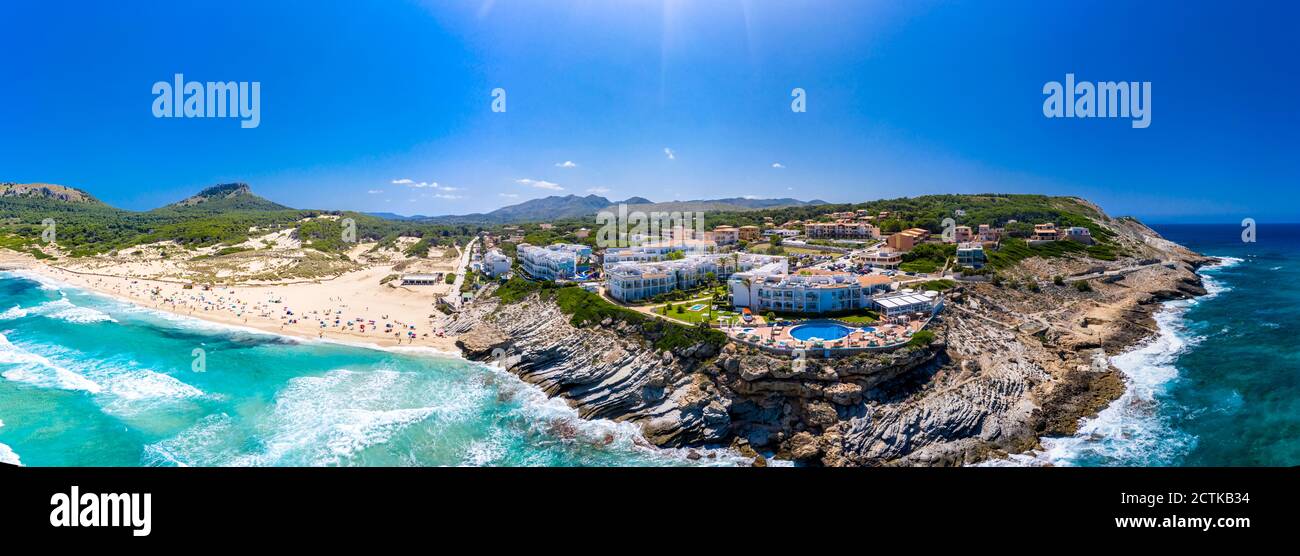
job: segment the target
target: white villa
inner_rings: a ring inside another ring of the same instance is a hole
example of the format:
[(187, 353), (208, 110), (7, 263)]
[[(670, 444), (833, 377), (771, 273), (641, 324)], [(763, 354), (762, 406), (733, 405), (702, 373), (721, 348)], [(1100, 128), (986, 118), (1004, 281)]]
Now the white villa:
[(677, 289), (691, 288), (700, 285), (711, 272), (719, 280), (724, 280), (738, 271), (743, 271), (764, 265), (779, 265), (783, 269), (787, 263), (785, 257), (741, 253), (727, 254), (692, 255), (682, 259), (656, 262), (631, 262), (607, 263), (605, 267), (607, 291), (612, 298), (625, 302), (642, 300)]
[(571, 244), (555, 244), (545, 247), (534, 246), (525, 243), (518, 246), (517, 251), (520, 263), (524, 271), (532, 278), (542, 280), (564, 280), (573, 278), (583, 264), (587, 263), (591, 256), (591, 248), (585, 245)]
[(487, 251), (482, 260), (482, 271), (486, 274), (495, 278), (503, 275), (509, 271), (512, 265), (512, 260), (498, 249), (494, 248)]

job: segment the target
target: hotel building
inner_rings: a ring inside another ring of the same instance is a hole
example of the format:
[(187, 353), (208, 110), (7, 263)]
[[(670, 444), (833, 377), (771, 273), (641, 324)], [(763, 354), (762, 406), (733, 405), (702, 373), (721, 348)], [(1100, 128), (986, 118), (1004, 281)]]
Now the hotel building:
[(850, 220), (840, 220), (835, 222), (825, 223), (808, 223), (804, 225), (804, 231), (809, 238), (818, 239), (875, 239), (880, 237), (880, 229), (869, 223)]
[(733, 305), (737, 307), (746, 307), (757, 312), (775, 311), (805, 313), (822, 313), (848, 311), (870, 307), (870, 297), (878, 292), (888, 291), (892, 281), (889, 277), (874, 275), (857, 275), (841, 272), (817, 271), (805, 270), (791, 276), (785, 268), (774, 266), (763, 266), (747, 272), (733, 274), (728, 283)]
[(925, 240), (930, 235), (929, 231), (921, 228), (912, 228), (890, 235), (887, 239), (887, 244), (893, 251), (905, 252), (910, 251), (917, 244)]
[(679, 240), (660, 241), (631, 247), (611, 248), (605, 250), (603, 261), (606, 266), (616, 263), (627, 262), (655, 262), (667, 260), (672, 252), (680, 252), (684, 255), (705, 254), (716, 250), (716, 242), (707, 240), (683, 239)]
[(534, 279), (555, 281), (571, 279), (588, 264), (592, 253), (589, 246), (574, 244), (554, 244), (544, 247), (539, 247), (524, 243), (518, 246), (517, 252), (521, 266), (525, 272)]
[(739, 236), (739, 240), (749, 242), (755, 241), (761, 239), (759, 226), (747, 225), (745, 226), (741, 226), (738, 230)]
[(717, 226), (712, 233), (712, 238), (715, 243), (720, 246), (727, 245), (733, 245), (739, 242), (739, 229), (729, 226)]
[(704, 283), (711, 272), (717, 280), (725, 280), (737, 272), (750, 270), (757, 267), (771, 266), (785, 270), (787, 263), (786, 257), (741, 253), (729, 254), (692, 255), (682, 259), (657, 262), (622, 262), (605, 265), (606, 288), (611, 298), (624, 302), (633, 302), (649, 298), (678, 289), (689, 289)]

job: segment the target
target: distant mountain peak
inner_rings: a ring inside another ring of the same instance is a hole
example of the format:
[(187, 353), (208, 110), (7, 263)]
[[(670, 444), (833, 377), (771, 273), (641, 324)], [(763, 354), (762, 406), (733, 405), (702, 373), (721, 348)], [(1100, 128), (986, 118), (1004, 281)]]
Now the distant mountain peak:
[(85, 203), (102, 204), (102, 202), (80, 189), (62, 185), (42, 183), (27, 183), (23, 184), (6, 182), (0, 184), (0, 197), (19, 197), (45, 199), (74, 203)]
[(167, 206), (171, 208), (182, 208), (202, 206), (204, 208), (238, 210), (280, 210), (289, 208), (253, 194), (251, 188), (248, 184), (240, 182), (220, 184), (205, 188), (195, 195)]

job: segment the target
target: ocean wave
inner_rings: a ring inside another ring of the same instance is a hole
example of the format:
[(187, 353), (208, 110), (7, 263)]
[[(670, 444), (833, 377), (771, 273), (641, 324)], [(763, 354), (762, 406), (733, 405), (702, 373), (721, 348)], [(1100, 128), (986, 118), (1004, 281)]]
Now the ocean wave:
[(219, 413), (205, 416), (193, 425), (172, 437), (144, 446), (141, 457), (141, 464), (145, 466), (171, 466), (178, 467), (201, 466), (218, 466), (228, 464), (229, 454), (238, 449), (239, 437), (234, 433), (235, 427), (234, 421), (227, 413)]
[(1, 375), (8, 380), (30, 384), (35, 386), (68, 390), (78, 390), (94, 393), (102, 392), (102, 386), (90, 379), (56, 364), (41, 355), (30, 352), (12, 344), (4, 334), (0, 334), (0, 364), (14, 365)]
[[(605, 419), (590, 419), (581, 417), (576, 409), (559, 397), (548, 397), (544, 391), (496, 365), (478, 364), (491, 371), (502, 395), (518, 405), (515, 411), (527, 425), (529, 436), (535, 442), (569, 444), (575, 447), (592, 448), (606, 452), (632, 453), (641, 456), (648, 465), (712, 465), (725, 466), (748, 465), (751, 460), (730, 449), (722, 448), (694, 448), (695, 452), (706, 456), (696, 461), (687, 460), (691, 448), (661, 448), (648, 441), (636, 424)], [(492, 464), (491, 456), (498, 455), (503, 452), (491, 445), (493, 441), (500, 442), (500, 438), (489, 438), (486, 444), (473, 444), (467, 452), (463, 465), (479, 465)], [(544, 465), (544, 460), (524, 461), (525, 465)], [(546, 455), (539, 452), (533, 457), (542, 458)]]
[(112, 317), (105, 313), (94, 309), (75, 305), (65, 297), (57, 300), (46, 302), (30, 308), (15, 306), (0, 314), (0, 320), (14, 320), (33, 315), (38, 315), (53, 319), (62, 320), (76, 324), (85, 324), (101, 322), (117, 322)]
[(261, 426), (264, 449), (258, 453), (238, 457), (228, 463), (232, 465), (301, 465), (316, 466), (347, 465), (361, 451), (371, 446), (384, 443), (409, 426), (426, 420), (455, 421), (470, 417), (482, 404), (483, 392), (468, 388), (433, 388), (415, 373), (381, 370), (358, 372), (340, 368), (318, 376), (293, 378), (277, 395), (272, 414)]
[[(1148, 466), (1173, 464), (1195, 448), (1198, 438), (1174, 428), (1160, 411), (1161, 398), (1179, 377), (1176, 363), (1179, 357), (1206, 338), (1189, 333), (1183, 319), (1189, 307), (1209, 301), (1233, 289), (1215, 274), (1246, 262), (1242, 258), (1221, 256), (1218, 263), (1202, 267), (1199, 271), (1207, 294), (1193, 299), (1169, 301), (1154, 316), (1158, 329), (1157, 335), (1136, 348), (1111, 358), (1111, 363), (1122, 371), (1128, 380), (1124, 394), (1092, 418), (1083, 420), (1074, 436), (1042, 439), (1043, 449), (1010, 456), (1006, 459), (983, 462), (981, 466), (1088, 465)], [(1232, 403), (1227, 403), (1224, 411), (1233, 411)]]
[(0, 277), (7, 276), (11, 276), (28, 280), (37, 283), (39, 289), (46, 291), (61, 291), (65, 284), (59, 281), (50, 278), (40, 273), (25, 269), (16, 269), (5, 271), (0, 273)]

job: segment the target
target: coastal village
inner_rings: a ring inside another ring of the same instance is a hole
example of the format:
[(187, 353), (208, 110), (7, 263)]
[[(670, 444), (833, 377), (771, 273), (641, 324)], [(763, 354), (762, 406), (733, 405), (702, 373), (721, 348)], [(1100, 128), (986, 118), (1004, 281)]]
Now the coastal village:
[[(573, 406), (582, 417), (633, 422), (652, 445), (689, 449), (722, 445), (763, 463), (765, 456), (819, 465), (954, 465), (1033, 450), (1042, 434), (1072, 434), (1081, 418), (1096, 413), (1124, 392), (1124, 378), (1105, 360), (1151, 334), (1157, 302), (1205, 294), (1195, 270), (1208, 262), (1131, 219), (1110, 217), (1082, 199), (992, 195), (935, 197), (887, 202), (889, 209), (811, 205), (792, 211), (740, 211), (709, 215), (709, 226), (665, 226), (656, 234), (630, 234), (604, 246), (594, 221), (570, 218), (461, 228), (443, 240), (399, 231), (365, 235), (354, 242), (326, 243), (345, 224), (341, 213), (268, 208), (297, 215), (297, 222), (249, 227), (237, 240), (196, 245), (166, 238), (78, 256), (65, 248), (7, 236), (2, 264), (157, 310), (295, 337), (378, 346), (428, 349), (493, 363)], [(222, 188), (206, 202), (250, 203), (246, 186)]]

